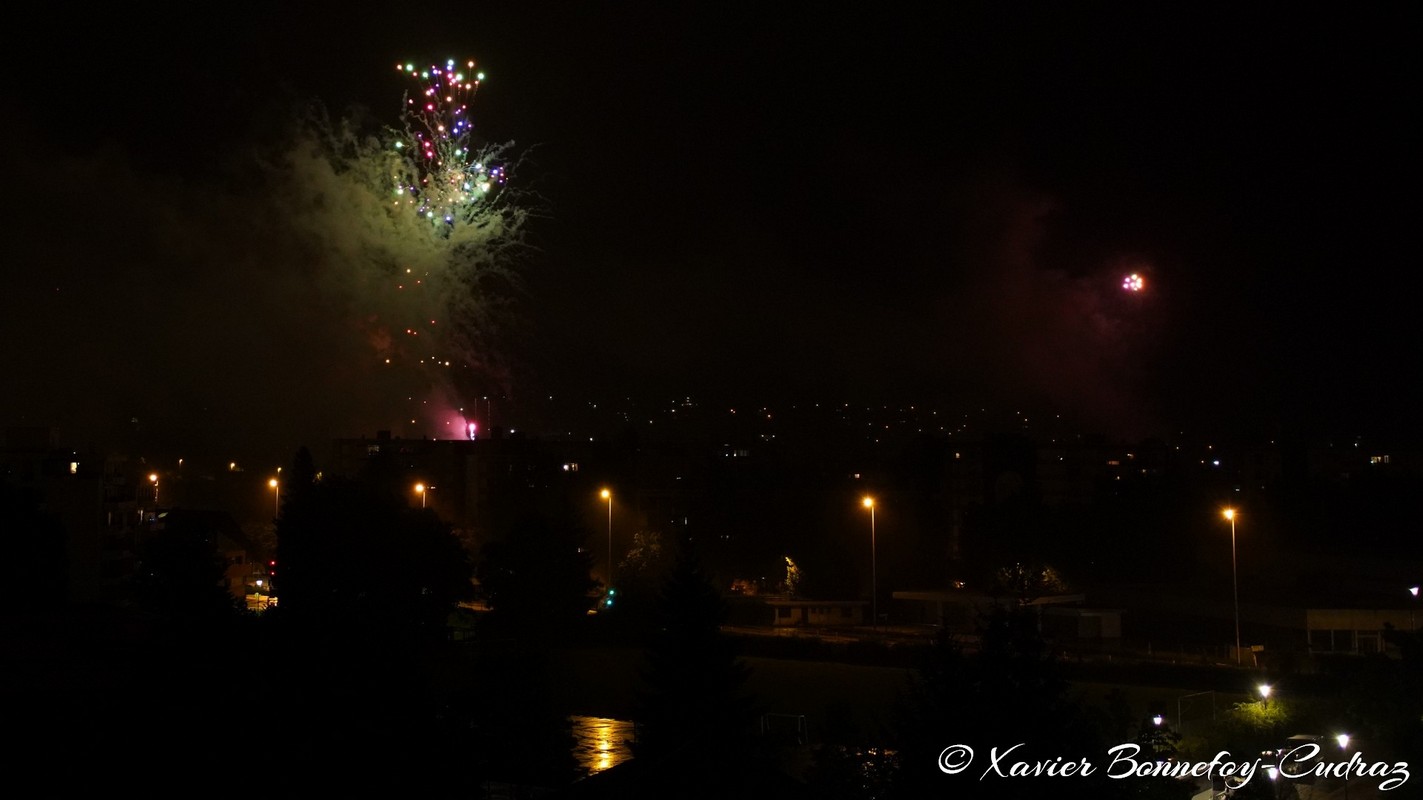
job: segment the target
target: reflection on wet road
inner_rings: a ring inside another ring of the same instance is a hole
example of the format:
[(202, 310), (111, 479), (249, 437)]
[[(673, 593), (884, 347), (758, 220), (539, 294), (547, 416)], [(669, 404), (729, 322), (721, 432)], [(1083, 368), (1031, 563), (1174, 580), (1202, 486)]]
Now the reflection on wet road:
[(608, 769), (632, 758), (631, 745), (634, 735), (633, 725), (631, 721), (589, 716), (571, 716), (569, 720), (574, 741), (574, 758), (580, 771), (588, 775)]

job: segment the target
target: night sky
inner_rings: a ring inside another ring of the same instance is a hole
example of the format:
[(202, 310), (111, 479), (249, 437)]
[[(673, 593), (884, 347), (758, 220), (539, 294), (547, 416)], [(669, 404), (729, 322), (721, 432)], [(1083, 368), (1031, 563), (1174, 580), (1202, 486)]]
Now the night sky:
[[(531, 204), (514, 318), (499, 340), (502, 369), (476, 390), (510, 397), (683, 397), (739, 402), (928, 403), (1068, 414), (1086, 429), (1123, 437), (1206, 430), (1266, 438), (1284, 433), (1417, 436), (1416, 221), (1418, 217), (1417, 10), (1403, 4), (1357, 6), (1316, 15), (1299, 7), (1219, 10), (1111, 5), (576, 4), (247, 4), (185, 16), (47, 2), (16, 35), (4, 77), (7, 239), (0, 284), (0, 422), (56, 425), (76, 445), (136, 430), (170, 447), (278, 447), (387, 429), (399, 414), (350, 311), (371, 288), (329, 255), (288, 245), (252, 170), (295, 102), (319, 100), (332, 112), (395, 124), (406, 85), (395, 63), (474, 58), (488, 75), (470, 108), (481, 136), (524, 154), (512, 178)], [(1122, 292), (1124, 274), (1144, 275), (1145, 292)]]

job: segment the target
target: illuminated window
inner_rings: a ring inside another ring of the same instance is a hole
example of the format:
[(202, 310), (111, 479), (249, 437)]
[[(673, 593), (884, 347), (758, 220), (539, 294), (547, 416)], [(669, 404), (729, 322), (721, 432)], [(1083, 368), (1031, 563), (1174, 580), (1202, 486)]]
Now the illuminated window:
[(1390, 455), (1377, 455), (1370, 457), (1370, 464), (1386, 464), (1390, 463)]

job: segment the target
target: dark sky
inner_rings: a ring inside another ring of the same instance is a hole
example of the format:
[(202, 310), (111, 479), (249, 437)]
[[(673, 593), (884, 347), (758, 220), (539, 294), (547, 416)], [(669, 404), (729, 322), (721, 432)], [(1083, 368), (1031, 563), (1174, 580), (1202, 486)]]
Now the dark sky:
[[(163, 440), (279, 442), (390, 428), (362, 336), (333, 311), (365, 289), (305, 268), (328, 257), (281, 247), (243, 170), (293, 100), (320, 100), (337, 115), (352, 106), (393, 125), (404, 89), (395, 62), (475, 58), (488, 75), (471, 108), (481, 134), (525, 154), (513, 181), (537, 196), (515, 325), (501, 341), (510, 371), (484, 391), (521, 396), (685, 396), (785, 401), (993, 404), (1069, 414), (1116, 436), (1206, 428), (1266, 436), (1293, 431), (1414, 436), (1419, 405), (1415, 273), (1418, 12), (1404, 4), (1379, 4), (1317, 14), (1299, 9), (1169, 8), (1135, 5), (591, 3), (241, 5), (180, 15), (44, 3), (5, 70), (8, 249), (4, 262), (0, 419), (98, 437), (136, 423)], [(1125, 273), (1145, 275), (1147, 291), (1132, 296), (1119, 288)]]

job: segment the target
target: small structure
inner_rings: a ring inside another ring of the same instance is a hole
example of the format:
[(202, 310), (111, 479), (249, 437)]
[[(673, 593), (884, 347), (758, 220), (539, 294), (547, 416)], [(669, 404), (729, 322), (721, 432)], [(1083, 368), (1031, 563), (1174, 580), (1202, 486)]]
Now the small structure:
[[(947, 628), (954, 631), (970, 632), (994, 606), (1021, 605), (1037, 607), (1078, 605), (1084, 601), (1084, 595), (1078, 594), (1045, 596), (1022, 602), (1015, 598), (957, 589), (936, 591), (896, 591), (892, 593), (896, 616), (908, 622)], [(1118, 621), (1117, 630), (1119, 636), (1120, 626)]]
[(1040, 619), (1043, 633), (1058, 640), (1081, 642), (1119, 643), (1121, 638), (1121, 623), (1122, 611), (1118, 609), (1053, 606), (1042, 608)]
[(867, 601), (837, 601), (777, 598), (765, 600), (766, 605), (773, 610), (771, 624), (775, 627), (826, 627), (857, 626), (865, 623)]
[(1383, 633), (1389, 629), (1404, 631), (1412, 630), (1422, 615), (1407, 609), (1336, 608), (1332, 609), (1305, 609), (1305, 622), (1307, 642), (1310, 653), (1387, 654), (1397, 653), (1386, 641)]
[(995, 607), (1026, 605), (1036, 611), (1039, 628), (1044, 635), (1062, 643), (1082, 646), (1115, 647), (1120, 645), (1122, 633), (1122, 610), (1115, 608), (1085, 607), (1083, 594), (1070, 594), (1043, 596), (1024, 602), (1017, 598), (992, 595), (956, 589), (944, 591), (896, 591), (892, 596), (896, 604), (895, 616), (907, 622), (943, 628), (956, 633), (974, 633), (984, 618)]

